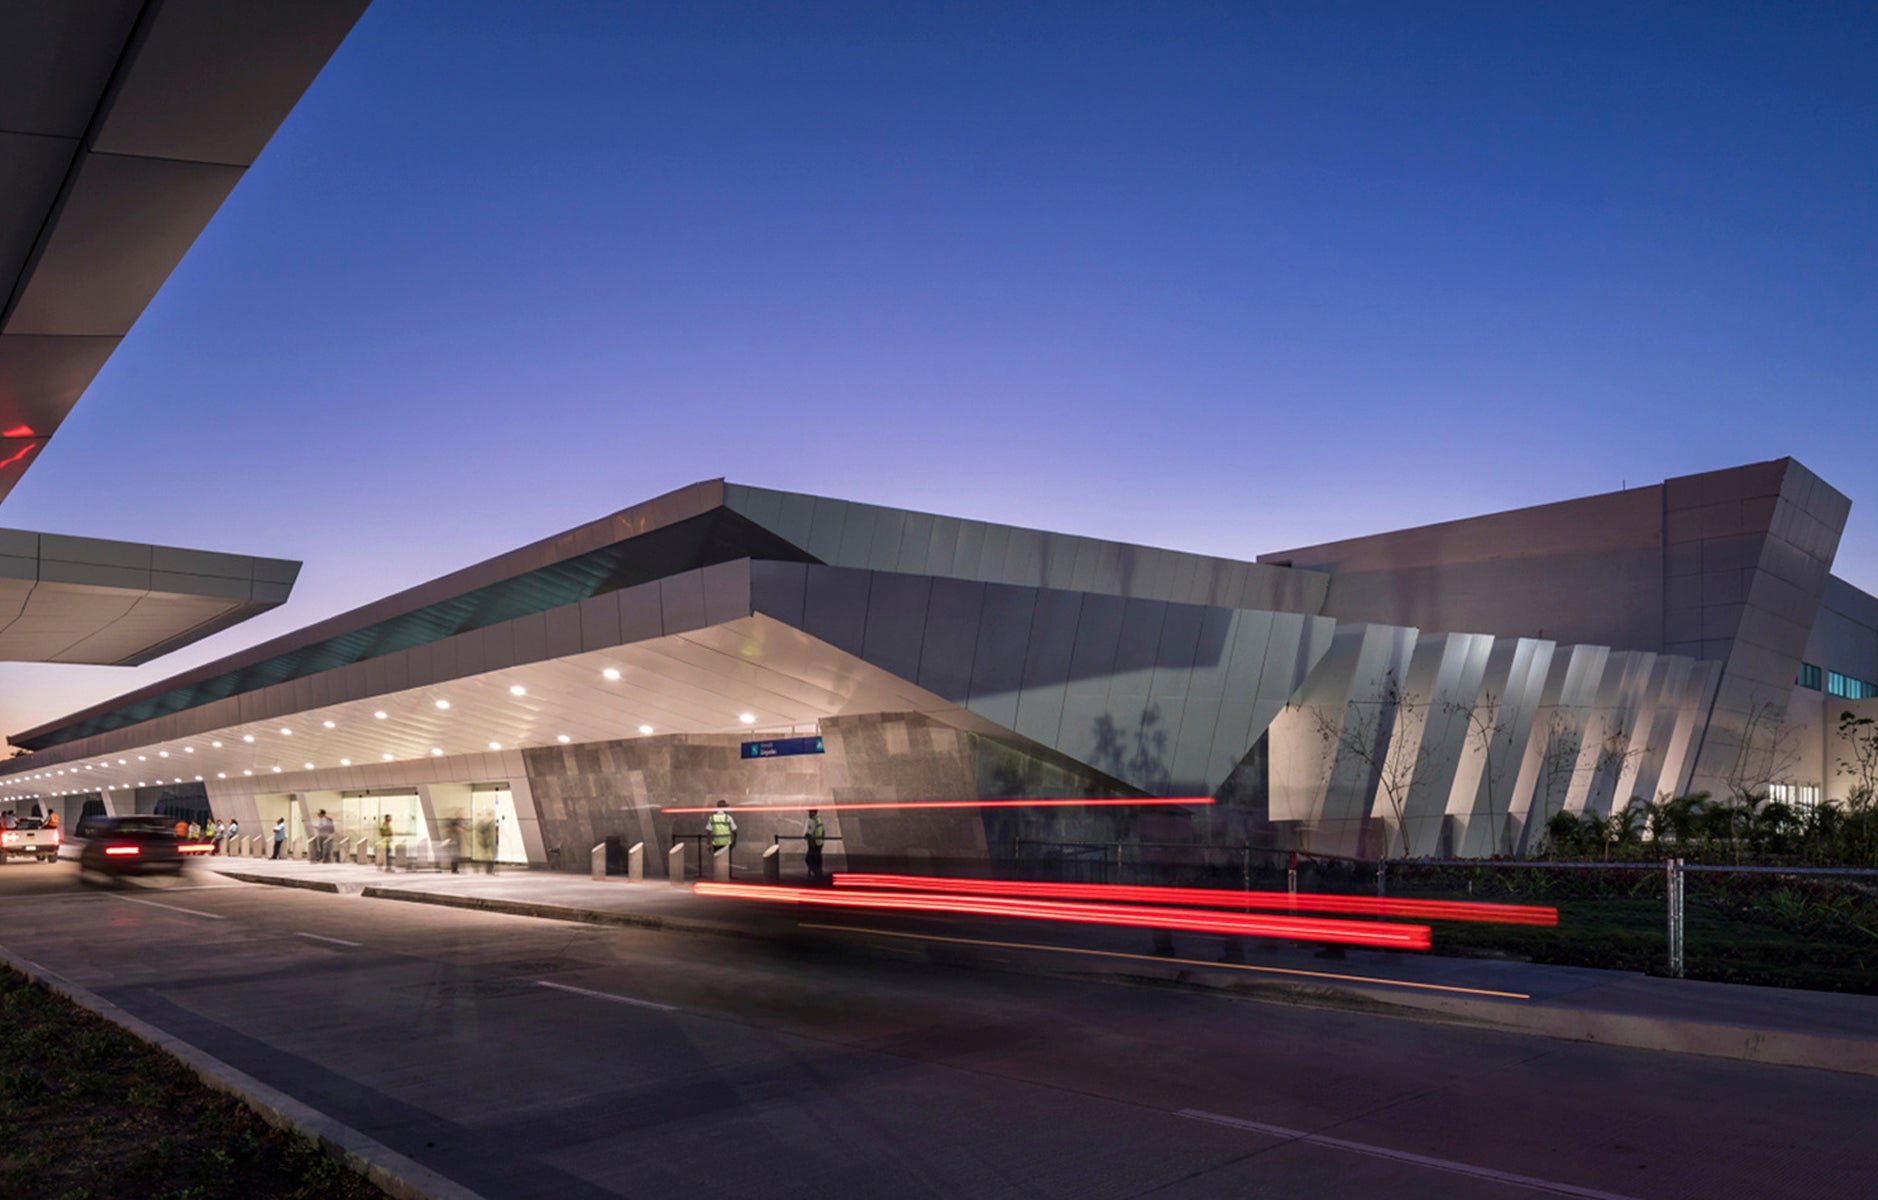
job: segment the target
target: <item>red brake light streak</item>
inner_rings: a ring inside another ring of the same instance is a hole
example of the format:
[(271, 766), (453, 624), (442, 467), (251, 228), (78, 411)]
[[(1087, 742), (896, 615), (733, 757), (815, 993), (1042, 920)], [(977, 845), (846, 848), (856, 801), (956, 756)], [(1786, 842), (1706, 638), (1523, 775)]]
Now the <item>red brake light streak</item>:
[(1284, 938), (1408, 949), (1426, 949), (1432, 944), (1429, 926), (1368, 923), (1321, 918), (1220, 913), (1173, 908), (956, 895), (948, 896), (699, 882), (692, 886), (698, 895), (789, 902), (826, 907), (941, 913), (991, 917), (1008, 916), (1060, 922), (1109, 925)]
[(1225, 908), (1247, 908), (1326, 912), (1360, 915), (1557, 926), (1557, 909), (1552, 907), (1491, 904), (1486, 902), (1397, 899), (1345, 895), (1146, 886), (1055, 883), (856, 873), (844, 873), (833, 876), (835, 888), (897, 889), (983, 896), (1026, 897), (1061, 900), (1175, 904)]
[(105, 855), (114, 857), (131, 856), (136, 856), (140, 854), (140, 848), (135, 846), (108, 846), (104, 850)]
[[(902, 801), (786, 804), (757, 804), (730, 806), (730, 812), (803, 812), (814, 809), (824, 812), (870, 810), (969, 809), (1036, 807), (1136, 807), (1170, 805), (1213, 805), (1214, 797), (1064, 798), (993, 800)], [(671, 814), (702, 814), (716, 811), (715, 806), (676, 806), (661, 808), (661, 812)]]

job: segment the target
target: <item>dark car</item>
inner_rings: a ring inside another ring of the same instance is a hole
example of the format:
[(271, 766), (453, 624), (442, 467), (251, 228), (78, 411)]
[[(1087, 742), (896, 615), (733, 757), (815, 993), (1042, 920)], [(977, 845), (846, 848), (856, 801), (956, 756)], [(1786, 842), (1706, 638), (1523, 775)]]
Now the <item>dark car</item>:
[(60, 858), (77, 858), (81, 872), (93, 871), (107, 875), (125, 875), (161, 872), (181, 874), (186, 858), (172, 818), (148, 815), (114, 816), (98, 815), (82, 818), (60, 849)]

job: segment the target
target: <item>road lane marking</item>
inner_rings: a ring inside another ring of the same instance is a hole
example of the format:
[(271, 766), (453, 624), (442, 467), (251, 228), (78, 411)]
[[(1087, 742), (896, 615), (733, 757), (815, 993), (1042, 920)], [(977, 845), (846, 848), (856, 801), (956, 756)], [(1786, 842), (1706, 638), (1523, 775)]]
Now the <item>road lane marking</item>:
[(680, 1011), (675, 1006), (543, 980), (536, 980), (538, 986), (629, 1005), (663, 1011)]
[(1531, 1000), (1530, 994), (1308, 970), (1188, 959), (1069, 947), (911, 933), (842, 925), (800, 922), (797, 927), (917, 940), (1136, 960), (1160, 964), (1176, 964), (1203, 968), (1296, 976), (1337, 981), (1522, 1000)]
[(347, 947), (360, 947), (363, 943), (307, 932), (296, 932), (295, 936)]
[(111, 898), (125, 902), (143, 905), (206, 918), (220, 920), (227, 918), (223, 915), (146, 900), (123, 896), (115, 896)]
[(1175, 1115), (1329, 1149), (1341, 1150), (1508, 1185), (1586, 1200), (1634, 1200), (1624, 1195), (1427, 1156), (1193, 1109), (1181, 1109)]

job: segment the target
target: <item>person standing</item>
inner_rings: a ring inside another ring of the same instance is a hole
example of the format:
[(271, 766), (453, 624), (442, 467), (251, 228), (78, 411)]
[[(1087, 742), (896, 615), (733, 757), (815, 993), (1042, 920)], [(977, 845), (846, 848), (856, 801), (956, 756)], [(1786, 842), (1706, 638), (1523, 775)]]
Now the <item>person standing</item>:
[(222, 854), (222, 847), (225, 830), (224, 822), (220, 819), (216, 819), (213, 824), (211, 835), (212, 849), (211, 854), (218, 855)]
[(707, 820), (707, 830), (714, 857), (716, 852), (723, 851), (727, 856), (735, 841), (737, 826), (733, 816), (728, 810), (727, 800), (719, 799), (716, 807)]
[(826, 837), (824, 824), (816, 809), (809, 809), (807, 815), (804, 832), (806, 863), (810, 881), (821, 880), (823, 873), (823, 848)]
[(333, 841), (336, 831), (335, 823), (325, 809), (318, 811), (315, 827), (318, 851), (316, 861), (329, 862), (333, 860)]
[(225, 840), (228, 853), (233, 854), (240, 854), (240, 848), (239, 843), (240, 827), (238, 818), (230, 818), (227, 824), (225, 832)]
[(391, 814), (385, 814), (378, 825), (378, 837), (381, 869), (388, 871), (392, 869), (392, 848), (394, 832)]
[(272, 852), (270, 858), (274, 860), (279, 860), (286, 835), (286, 824), (285, 817), (280, 817), (277, 821), (272, 831)]

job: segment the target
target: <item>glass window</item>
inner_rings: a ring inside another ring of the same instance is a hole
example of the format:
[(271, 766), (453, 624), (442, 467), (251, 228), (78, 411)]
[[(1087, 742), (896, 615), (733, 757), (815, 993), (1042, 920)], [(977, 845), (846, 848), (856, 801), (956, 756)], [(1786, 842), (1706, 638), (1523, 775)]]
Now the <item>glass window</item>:
[(1830, 695), (1840, 697), (1850, 697), (1849, 685), (1850, 681), (1847, 676), (1835, 671), (1827, 673), (1827, 691)]
[(1798, 686), (1815, 690), (1820, 690), (1822, 685), (1822, 670), (1818, 665), (1801, 662), (1797, 679)]

